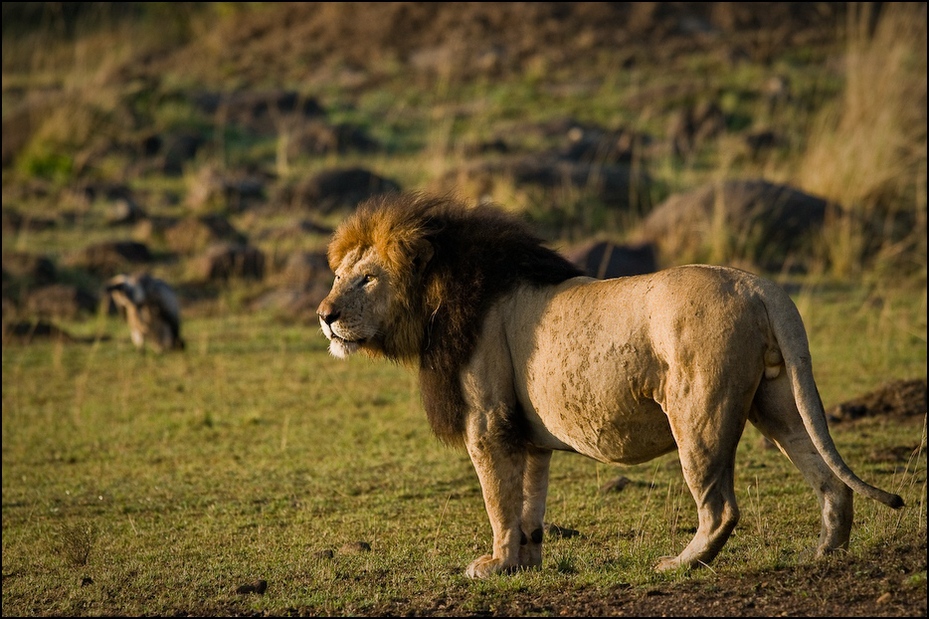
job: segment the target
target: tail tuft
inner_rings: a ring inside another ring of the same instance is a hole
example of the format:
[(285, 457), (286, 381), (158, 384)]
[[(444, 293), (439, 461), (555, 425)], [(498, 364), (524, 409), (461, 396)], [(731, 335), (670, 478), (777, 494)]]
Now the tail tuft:
[(899, 509), (905, 506), (905, 502), (904, 502), (903, 498), (896, 494), (892, 494), (891, 498), (887, 504), (890, 507), (894, 509)]

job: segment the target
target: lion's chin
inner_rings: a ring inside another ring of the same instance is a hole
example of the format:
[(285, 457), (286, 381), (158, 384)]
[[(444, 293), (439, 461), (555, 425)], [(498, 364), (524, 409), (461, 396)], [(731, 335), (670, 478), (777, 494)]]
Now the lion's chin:
[(362, 342), (356, 341), (348, 341), (333, 335), (330, 340), (329, 349), (330, 354), (337, 358), (344, 359), (360, 350)]

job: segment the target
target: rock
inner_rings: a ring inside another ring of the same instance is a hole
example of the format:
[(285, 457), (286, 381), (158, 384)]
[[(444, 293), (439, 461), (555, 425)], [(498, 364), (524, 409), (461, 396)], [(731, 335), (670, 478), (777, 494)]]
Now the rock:
[(266, 580), (260, 579), (249, 583), (241, 585), (236, 589), (236, 593), (241, 594), (249, 594), (254, 593), (262, 595), (266, 592), (268, 584)]

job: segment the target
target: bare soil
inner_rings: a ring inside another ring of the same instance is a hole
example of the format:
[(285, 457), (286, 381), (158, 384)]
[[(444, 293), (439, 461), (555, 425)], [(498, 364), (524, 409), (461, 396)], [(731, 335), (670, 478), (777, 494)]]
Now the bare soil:
[[(815, 562), (801, 568), (782, 569), (682, 583), (640, 591), (620, 586), (611, 591), (571, 592), (567, 594), (528, 592), (515, 595), (506, 606), (476, 612), (463, 610), (455, 600), (447, 600), (434, 612), (424, 611), (420, 615), (467, 616), (513, 616), (546, 615), (583, 617), (628, 616), (835, 616), (926, 616), (926, 599), (925, 580), (913, 580), (913, 575), (926, 570), (926, 543), (915, 546), (874, 549), (861, 559), (838, 556)], [(383, 615), (410, 615), (403, 608), (384, 608)]]

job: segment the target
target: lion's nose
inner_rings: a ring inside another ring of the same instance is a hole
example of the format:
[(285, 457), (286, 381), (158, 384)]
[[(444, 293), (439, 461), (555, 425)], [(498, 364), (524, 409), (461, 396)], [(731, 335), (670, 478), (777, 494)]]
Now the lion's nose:
[(340, 315), (340, 311), (332, 306), (331, 304), (324, 300), (319, 306), (317, 310), (317, 314), (320, 320), (324, 322), (325, 324), (330, 325), (338, 319)]

